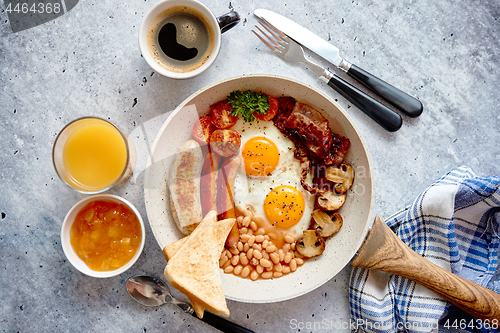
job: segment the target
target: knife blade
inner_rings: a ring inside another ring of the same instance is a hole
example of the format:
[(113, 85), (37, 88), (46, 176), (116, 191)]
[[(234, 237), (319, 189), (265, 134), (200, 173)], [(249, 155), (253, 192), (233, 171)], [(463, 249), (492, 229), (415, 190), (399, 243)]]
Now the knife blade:
[(339, 49), (315, 34), (291, 20), (281, 15), (265, 9), (255, 9), (254, 15), (269, 22), (288, 36), (297, 42), (324, 58), (343, 71), (372, 90), (374, 92), (411, 117), (417, 117), (423, 112), (423, 107), (420, 101), (386, 82), (362, 69), (356, 65), (350, 63), (341, 57)]

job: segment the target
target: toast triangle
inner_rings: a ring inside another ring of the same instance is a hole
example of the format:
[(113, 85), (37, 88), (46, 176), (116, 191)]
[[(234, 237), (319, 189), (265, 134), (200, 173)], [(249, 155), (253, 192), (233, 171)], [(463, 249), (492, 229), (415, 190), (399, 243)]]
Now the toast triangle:
[[(222, 287), (219, 264), (220, 253), (223, 251), (225, 241), (232, 227), (235, 222), (234, 218), (218, 221), (215, 211), (211, 211), (207, 215), (187, 238), (185, 242), (181, 245), (168, 262), (164, 272), (165, 277), (171, 285), (187, 296), (191, 302), (196, 304), (199, 309), (205, 308), (212, 313), (228, 317), (229, 313)], [(197, 314), (201, 319), (204, 314), (197, 311)]]

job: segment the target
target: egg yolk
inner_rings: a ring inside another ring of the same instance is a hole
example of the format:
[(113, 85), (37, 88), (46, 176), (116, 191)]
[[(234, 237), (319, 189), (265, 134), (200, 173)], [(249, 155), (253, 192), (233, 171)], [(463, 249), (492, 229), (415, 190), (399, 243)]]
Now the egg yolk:
[(264, 204), (264, 212), (269, 222), (274, 226), (286, 229), (291, 227), (298, 223), (303, 215), (305, 207), (305, 201), (301, 192), (292, 186), (287, 185), (283, 185), (275, 188), (267, 194)]
[(245, 170), (248, 175), (259, 176), (266, 176), (272, 173), (278, 165), (279, 161), (279, 150), (273, 142), (267, 138), (263, 137), (255, 137), (248, 140), (245, 144), (242, 151), (242, 156), (244, 160)]

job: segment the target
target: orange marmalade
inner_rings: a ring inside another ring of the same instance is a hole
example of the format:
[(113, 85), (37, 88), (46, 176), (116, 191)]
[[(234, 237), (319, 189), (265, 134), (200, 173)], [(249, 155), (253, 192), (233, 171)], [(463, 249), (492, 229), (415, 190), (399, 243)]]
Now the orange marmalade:
[(118, 269), (126, 264), (134, 257), (140, 246), (142, 235), (141, 226), (137, 217), (131, 209), (123, 204), (107, 200), (97, 200), (89, 203), (80, 210), (76, 216), (70, 232), (70, 239), (72, 247), (76, 253), (87, 265), (91, 269), (95, 271), (110, 271)]

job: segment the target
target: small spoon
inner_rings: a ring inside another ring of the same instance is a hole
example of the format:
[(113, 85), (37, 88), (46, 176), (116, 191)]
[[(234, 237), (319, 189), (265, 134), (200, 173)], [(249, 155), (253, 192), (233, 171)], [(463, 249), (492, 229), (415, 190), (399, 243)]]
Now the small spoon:
[[(146, 306), (158, 306), (167, 303), (175, 304), (181, 308), (186, 313), (198, 318), (191, 305), (185, 302), (180, 301), (174, 298), (171, 294), (166, 283), (158, 278), (150, 276), (133, 276), (128, 279), (126, 283), (126, 288), (133, 299)], [(201, 320), (210, 325), (224, 332), (231, 332), (254, 333), (254, 332), (218, 316), (206, 311)]]

